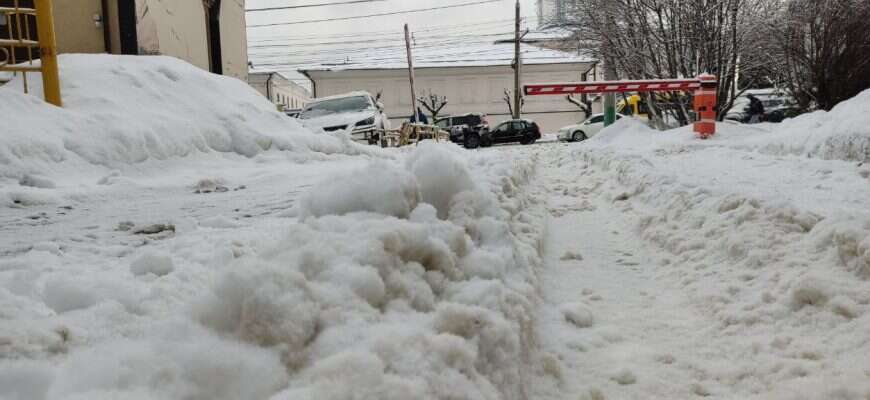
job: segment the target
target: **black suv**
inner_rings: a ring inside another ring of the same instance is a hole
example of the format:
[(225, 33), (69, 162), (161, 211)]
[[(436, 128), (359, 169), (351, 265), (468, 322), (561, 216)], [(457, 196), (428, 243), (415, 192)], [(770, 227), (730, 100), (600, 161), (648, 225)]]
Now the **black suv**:
[(534, 121), (528, 120), (520, 119), (518, 120), (510, 120), (502, 122), (492, 130), (481, 136), (480, 145), (485, 147), (493, 144), (518, 142), (524, 145), (536, 143), (534, 142), (541, 138), (541, 133), (538, 125)]
[(439, 118), (435, 121), (435, 125), (442, 129), (450, 132), (450, 139), (455, 143), (463, 145), (468, 148), (475, 148), (479, 146), (481, 142), (481, 138), (490, 129), (485, 114), (475, 113)]

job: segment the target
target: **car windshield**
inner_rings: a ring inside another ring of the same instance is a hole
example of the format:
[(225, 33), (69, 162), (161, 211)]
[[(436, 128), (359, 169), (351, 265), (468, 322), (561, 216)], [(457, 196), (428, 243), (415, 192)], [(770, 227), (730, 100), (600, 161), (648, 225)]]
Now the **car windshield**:
[(475, 126), (481, 124), (480, 117), (473, 115), (469, 116), (454, 117), (451, 125), (464, 125)]
[(373, 108), (371, 103), (366, 96), (355, 96), (353, 97), (340, 98), (331, 100), (326, 100), (314, 103), (308, 106), (302, 113), (300, 118), (304, 119), (308, 119), (326, 115), (366, 110)]

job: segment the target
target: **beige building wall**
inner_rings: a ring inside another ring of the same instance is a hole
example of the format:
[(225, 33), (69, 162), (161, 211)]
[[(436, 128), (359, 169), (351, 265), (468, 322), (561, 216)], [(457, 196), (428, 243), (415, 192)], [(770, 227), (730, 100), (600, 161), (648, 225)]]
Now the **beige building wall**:
[(99, 16), (103, 21), (107, 19), (103, 16), (101, 0), (53, 0), (53, 6), (57, 44), (59, 53), (101, 53), (105, 52), (104, 28), (95, 22), (94, 17)]
[(202, 2), (198, 0), (137, 0), (137, 11), (138, 21), (137, 26), (140, 54), (157, 54), (177, 57), (205, 70), (209, 70), (209, 58), (207, 42), (206, 24)]
[(248, 70), (248, 55), (246, 31), (245, 7), (243, 0), (223, 0), (221, 4), (220, 18), (222, 53), (223, 74), (229, 76), (235, 77), (242, 80), (247, 80)]

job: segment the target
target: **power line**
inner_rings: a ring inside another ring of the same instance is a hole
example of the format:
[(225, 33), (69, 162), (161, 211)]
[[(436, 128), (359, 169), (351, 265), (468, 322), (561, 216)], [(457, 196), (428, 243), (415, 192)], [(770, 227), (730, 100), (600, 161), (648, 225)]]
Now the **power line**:
[(351, 20), (375, 17), (424, 12), (445, 9), (471, 6), (485, 4), (500, 2), (504, 0), (485, 0), (481, 1), (456, 4), (445, 6), (434, 7), (382, 13), (347, 17), (332, 18), (315, 20), (294, 21), (277, 23), (248, 25), (247, 27), (250, 28), (277, 26), (304, 24), (325, 22)]
[(381, 2), (387, 0), (351, 0), (349, 1), (338, 2), (330, 3), (326, 3), (308, 4), (291, 6), (271, 7), (251, 9), (246, 9), (245, 12), (258, 12), (267, 11), (282, 10), (293, 9), (308, 8), (329, 6), (338, 5), (343, 5), (360, 3)]
[[(313, 35), (297, 35), (293, 36), (273, 35), (269, 35), (249, 37), (248, 43), (255, 43), (281, 41), (302, 41), (314, 39), (332, 39), (351, 38), (358, 39), (364, 37), (395, 37), (403, 40), (403, 33), (393, 29), (388, 30), (339, 33), (324, 35), (319, 34)], [(508, 24), (513, 25), (514, 21), (512, 18), (508, 20), (493, 20), (477, 22), (471, 26), (467, 23), (460, 24), (440, 25), (434, 25), (415, 30), (414, 34), (436, 31), (439, 33), (449, 33), (470, 32), (494, 29), (497, 29)]]

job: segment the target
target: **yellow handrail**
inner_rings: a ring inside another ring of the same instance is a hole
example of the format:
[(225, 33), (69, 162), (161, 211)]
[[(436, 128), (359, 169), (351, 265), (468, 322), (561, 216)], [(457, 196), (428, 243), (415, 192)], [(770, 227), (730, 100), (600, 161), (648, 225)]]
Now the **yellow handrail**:
[[(53, 15), (52, 0), (34, 0), (34, 8), (19, 7), (19, 0), (14, 0), (14, 7), (0, 7), (0, 13), (6, 16), (9, 39), (0, 39), (0, 52), (4, 58), (0, 60), (0, 71), (21, 72), (23, 77), (24, 91), (28, 92), (27, 72), (42, 72), (44, 97), (47, 102), (58, 106), (62, 106)], [(25, 48), (27, 55), (27, 64), (19, 64), (16, 55), (17, 48)], [(36, 29), (39, 40), (32, 40), (30, 36), (30, 20), (34, 16), (36, 20)], [(34, 65), (33, 48), (39, 48), (40, 66)], [(13, 32), (13, 21), (16, 28)]]

